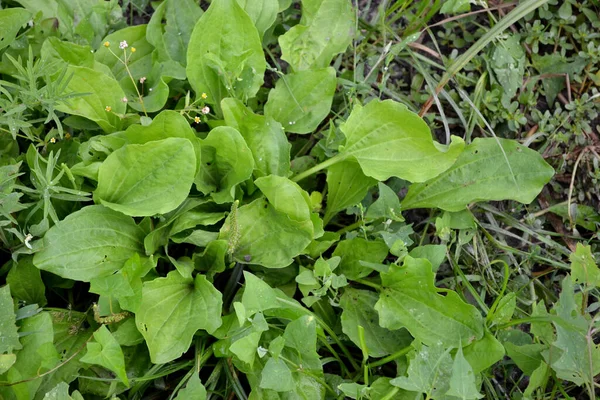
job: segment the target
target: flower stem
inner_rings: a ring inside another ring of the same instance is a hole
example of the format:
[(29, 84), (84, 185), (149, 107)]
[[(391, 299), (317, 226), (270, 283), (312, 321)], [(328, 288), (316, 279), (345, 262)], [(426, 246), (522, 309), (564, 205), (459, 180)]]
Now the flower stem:
[(305, 171), (298, 174), (291, 179), (292, 181), (297, 182), (316, 173), (333, 165), (344, 160), (347, 156), (343, 154), (337, 154), (337, 155)]

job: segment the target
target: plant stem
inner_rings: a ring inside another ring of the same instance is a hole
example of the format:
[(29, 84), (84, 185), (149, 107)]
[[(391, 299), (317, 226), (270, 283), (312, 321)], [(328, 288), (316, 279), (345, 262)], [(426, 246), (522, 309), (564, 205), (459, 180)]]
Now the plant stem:
[(413, 349), (412, 346), (408, 346), (386, 357), (374, 362), (369, 364), (369, 368), (373, 368), (381, 366), (386, 364), (392, 361), (405, 355)]
[(298, 174), (291, 179), (292, 181), (297, 182), (318, 172), (335, 164), (344, 160), (348, 156), (341, 154), (337, 154), (337, 155), (305, 171)]

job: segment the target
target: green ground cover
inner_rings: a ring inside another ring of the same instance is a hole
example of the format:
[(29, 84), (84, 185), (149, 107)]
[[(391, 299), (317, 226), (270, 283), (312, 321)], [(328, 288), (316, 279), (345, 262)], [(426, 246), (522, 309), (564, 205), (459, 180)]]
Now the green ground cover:
[(471, 1), (467, 0), (233, 0), (193, 1), (12, 0), (0, 3), (0, 397), (6, 399), (423, 399), (596, 399), (600, 384), (598, 239), (600, 158), (600, 3), (596, 0)]

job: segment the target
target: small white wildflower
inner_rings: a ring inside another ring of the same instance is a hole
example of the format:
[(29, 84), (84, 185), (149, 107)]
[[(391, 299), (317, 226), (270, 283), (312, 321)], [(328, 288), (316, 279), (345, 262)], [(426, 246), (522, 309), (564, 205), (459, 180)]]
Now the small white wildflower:
[(207, 106), (206, 106), (202, 108), (201, 111), (202, 113), (206, 115), (207, 114), (210, 112), (210, 108)]
[(125, 49), (129, 46), (128, 45), (127, 41), (124, 40), (120, 42), (119, 47), (121, 49)]
[(142, 85), (146, 80), (147, 78), (145, 76), (141, 78), (140, 79), (139, 81)]
[(32, 249), (30, 242), (33, 238), (33, 235), (29, 233), (29, 234), (26, 235), (24, 241), (25, 246), (29, 249)]
[(121, 100), (122, 102), (127, 103), (128, 101), (127, 97), (123, 97)]

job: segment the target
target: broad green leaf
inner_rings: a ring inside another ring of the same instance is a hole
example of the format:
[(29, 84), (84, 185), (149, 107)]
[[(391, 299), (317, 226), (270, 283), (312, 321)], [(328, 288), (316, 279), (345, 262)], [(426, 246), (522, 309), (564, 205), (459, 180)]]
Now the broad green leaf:
[(195, 151), (197, 166), (199, 169), (201, 157), (201, 143), (186, 118), (176, 111), (168, 110), (164, 110), (153, 118), (151, 123), (146, 126), (138, 124), (134, 124), (128, 127), (126, 131), (113, 134), (108, 136), (104, 136), (104, 138), (110, 138), (111, 142), (110, 145), (113, 151), (127, 144), (144, 144), (153, 141), (163, 140), (171, 137), (188, 139), (193, 145)]
[(431, 268), (431, 264), (425, 259), (415, 259), (407, 255), (404, 260), (403, 266), (392, 265), (388, 273), (381, 274), (383, 288), (380, 298), (375, 307), (379, 314), (381, 326), (392, 330), (404, 327), (417, 339), (427, 345), (433, 345), (439, 343), (447, 347), (465, 346), (483, 336), (483, 323), (481, 314), (475, 307), (464, 302), (456, 292), (450, 291), (443, 295), (439, 294), (434, 284), (434, 275)]
[[(203, 13), (197, 2), (190, 0), (167, 0), (162, 3), (155, 9), (146, 31), (146, 38), (156, 49), (158, 61), (162, 62), (171, 61), (176, 62), (178, 67), (182, 69), (183, 77), (177, 76), (177, 79), (185, 79), (186, 52), (188, 48), (188, 45), (194, 26)], [(171, 73), (171, 71), (165, 71), (166, 74)]]
[(169, 138), (139, 145), (135, 144), (127, 145), (109, 155), (100, 167), (98, 178), (98, 187), (94, 194), (94, 200), (110, 208), (128, 215), (137, 216), (148, 216), (165, 213), (173, 210), (183, 202), (188, 195), (195, 176), (196, 166), (196, 158), (193, 145), (189, 140), (181, 138)]
[(505, 351), (502, 345), (493, 335), (486, 331), (483, 337), (464, 348), (464, 356), (472, 367), (475, 374), (477, 374), (485, 370), (504, 358)]
[(184, 278), (176, 271), (172, 271), (165, 277), (143, 283), (142, 302), (136, 317), (136, 323), (148, 346), (152, 362), (157, 364), (169, 362), (181, 356), (189, 347), (196, 330), (203, 329), (211, 333), (221, 325), (221, 313), (222, 303), (221, 294), (203, 275), (197, 275), (193, 281)]
[(200, 170), (194, 181), (198, 190), (206, 194), (210, 193), (214, 201), (218, 204), (230, 202), (234, 200), (235, 189), (238, 184), (251, 177), (254, 166), (252, 154), (240, 133), (234, 128), (222, 126), (211, 130), (207, 137), (202, 142), (202, 161)]
[(451, 145), (444, 150), (440, 150), (443, 146), (433, 140), (429, 127), (418, 115), (408, 110), (406, 106), (391, 100), (380, 101), (375, 99), (365, 106), (355, 106), (348, 120), (340, 127), (346, 138), (346, 143), (340, 155), (344, 157), (351, 157), (357, 160), (364, 174), (378, 180), (383, 181), (393, 176), (413, 182), (423, 182), (435, 177), (452, 166), (464, 148), (464, 141), (458, 137), (453, 137)]
[(244, 271), (245, 287), (242, 297), (242, 303), (246, 311), (247, 316), (250, 317), (257, 312), (261, 312), (269, 309), (278, 307), (279, 305), (275, 292), (268, 284), (251, 273)]
[(237, 0), (238, 3), (250, 17), (257, 29), (260, 38), (264, 37), (264, 33), (275, 23), (279, 9), (279, 2), (276, 0)]
[(248, 14), (240, 7), (236, 0), (220, 0), (212, 3), (196, 24), (190, 39), (187, 52), (187, 67), (186, 71), (189, 82), (198, 97), (202, 93), (208, 93), (207, 101), (219, 107), (221, 100), (226, 97), (234, 97), (244, 101), (255, 96), (263, 81), (263, 77), (266, 67), (266, 63), (259, 34)]
[(61, 363), (68, 359), (69, 361), (60, 367), (45, 375), (41, 385), (40, 385), (36, 399), (39, 399), (41, 394), (49, 392), (52, 388), (56, 387), (58, 383), (63, 382), (69, 383), (77, 378), (81, 369), (90, 367), (79, 360), (85, 353), (86, 342), (91, 338), (94, 329), (86, 328), (86, 324), (87, 314), (67, 309), (58, 309), (54, 308), (51, 313), (54, 342), (57, 351), (61, 356)]
[(542, 362), (538, 368), (534, 370), (530, 377), (528, 386), (524, 392), (524, 399), (533, 399), (532, 395), (534, 390), (541, 386), (545, 385), (549, 378), (550, 374), (550, 368), (546, 362)]
[(422, 246), (414, 247), (409, 253), (410, 256), (414, 258), (425, 258), (431, 263), (433, 272), (436, 272), (446, 257), (447, 246), (443, 245), (424, 245)]
[(255, 180), (256, 184), (268, 199), (260, 198), (239, 208), (235, 213), (230, 214), (222, 228), (220, 234), (221, 239), (228, 238), (233, 257), (237, 262), (257, 264), (270, 268), (281, 268), (290, 264), (297, 255), (301, 254), (315, 236), (315, 227), (312, 219), (315, 215), (310, 213), (310, 198), (298, 185), (285, 178), (272, 175)]
[(8, 354), (0, 354), (0, 375), (4, 374), (16, 361), (16, 355), (12, 353)]
[(570, 255), (571, 267), (571, 278), (573, 282), (578, 283), (585, 287), (586, 290), (591, 290), (592, 288), (600, 286), (600, 270), (596, 264), (590, 246), (585, 246), (577, 242), (576, 251)]
[(76, 94), (77, 96), (68, 99), (57, 105), (56, 109), (63, 112), (84, 117), (97, 123), (104, 131), (109, 133), (118, 130), (122, 124), (118, 114), (124, 114), (126, 110), (126, 105), (122, 100), (125, 95), (118, 82), (113, 78), (101, 72), (86, 67), (68, 66), (66, 74), (70, 79), (65, 90), (65, 94)]
[(206, 400), (207, 394), (205, 387), (201, 383), (199, 375), (194, 372), (186, 384), (185, 388), (181, 389), (178, 393), (177, 397), (175, 397), (175, 400)]
[(99, 277), (95, 278), (90, 281), (90, 292), (111, 298), (115, 298), (133, 296), (134, 294), (133, 290), (126, 277), (122, 274), (114, 274), (112, 275)]
[(95, 341), (87, 343), (87, 353), (81, 359), (81, 361), (90, 364), (94, 364), (102, 366), (114, 372), (121, 381), (128, 387), (129, 383), (125, 368), (125, 361), (123, 353), (119, 344), (105, 325), (101, 325), (93, 334)]
[(477, 138), (464, 150), (454, 165), (438, 176), (426, 182), (411, 185), (402, 205), (403, 209), (420, 208), (439, 208), (449, 211), (459, 211), (465, 208), (469, 203), (488, 200), (514, 200), (527, 204), (533, 200), (554, 174), (554, 170), (546, 163), (538, 152), (527, 148), (515, 141), (491, 138)]
[(295, 349), (290, 352), (289, 357), (293, 357), (294, 362), (299, 365), (301, 364), (305, 370), (318, 374), (322, 374), (322, 365), (317, 350), (317, 337), (315, 316), (309, 315), (305, 315), (287, 324), (283, 337), (285, 340), (285, 347)]
[(267, 198), (269, 202), (276, 210), (289, 216), (290, 219), (296, 222), (306, 222), (310, 220), (311, 208), (310, 200), (307, 193), (297, 184), (284, 177), (280, 177), (275, 175), (259, 178), (254, 181), (256, 185)]
[(249, 365), (253, 365), (255, 359), (257, 354), (257, 350), (261, 336), (261, 332), (255, 331), (234, 342), (229, 348), (229, 351), (234, 354), (237, 358)]
[(446, 394), (450, 396), (454, 396), (464, 400), (479, 399), (485, 397), (479, 393), (476, 383), (476, 377), (471, 366), (464, 357), (462, 347), (459, 348), (455, 356), (449, 383), (449, 389)]
[(328, 189), (327, 196), (327, 205), (324, 218), (325, 224), (337, 213), (360, 202), (364, 198), (367, 193), (368, 189), (376, 184), (377, 180), (373, 178), (365, 176), (360, 167), (354, 160), (346, 160), (328, 168), (327, 175), (327, 185)]
[(51, 67), (53, 72), (53, 77), (57, 76), (67, 64), (95, 69), (95, 63), (93, 51), (90, 46), (79, 45), (68, 41), (62, 41), (56, 37), (50, 37), (42, 43), (41, 54), (41, 59)]
[(221, 103), (226, 124), (236, 129), (240, 132), (251, 151), (254, 159), (254, 176), (257, 177), (267, 176), (272, 174), (287, 177), (290, 172), (290, 150), (291, 146), (280, 124), (271, 118), (255, 114), (238, 100), (230, 98), (226, 98)]
[(53, 273), (65, 278), (89, 282), (92, 278), (110, 275), (120, 269), (129, 258), (136, 253), (143, 253), (143, 245), (144, 233), (135, 223), (132, 218), (102, 206), (97, 205), (86, 207), (68, 216), (50, 229), (45, 235), (43, 241), (43, 247), (34, 257), (33, 262), (36, 267)]
[(370, 291), (348, 288), (346, 288), (339, 302), (342, 309), (341, 320), (342, 330), (356, 346), (360, 346), (360, 342), (358, 332), (358, 326), (364, 327), (364, 336), (369, 356), (374, 357), (383, 357), (402, 349), (410, 345), (412, 338), (405, 329), (391, 331), (379, 325), (379, 317), (374, 307), (378, 299), (377, 294)]
[(534, 370), (538, 368), (543, 359), (541, 352), (547, 347), (539, 343), (531, 344), (526, 344), (520, 346), (510, 342), (505, 342), (504, 346), (506, 350), (507, 356), (511, 358), (519, 368), (528, 376), (532, 374)]
[(288, 392), (294, 390), (296, 386), (291, 372), (289, 368), (283, 360), (279, 358), (270, 357), (262, 371), (260, 386), (261, 388), (274, 390), (280, 392)]
[(596, 344), (589, 333), (590, 327), (585, 316), (581, 314), (580, 305), (575, 301), (574, 284), (568, 276), (562, 279), (562, 290), (558, 301), (554, 307), (557, 315), (563, 321), (554, 323), (556, 330), (557, 336), (553, 346), (563, 351), (558, 357), (553, 354), (546, 359), (550, 364), (559, 379), (567, 380), (580, 386), (585, 383), (590, 384), (600, 372), (600, 346)]
[(5, 353), (10, 353), (14, 350), (17, 350), (21, 348), (21, 344), (19, 341), (19, 335), (15, 317), (13, 300), (11, 296), (10, 285), (6, 285), (0, 288), (0, 354)]
[(513, 291), (505, 295), (500, 299), (492, 317), (493, 324), (501, 324), (506, 323), (510, 321), (514, 313), (516, 306), (516, 295)]
[(406, 390), (422, 393), (426, 394), (428, 398), (439, 398), (448, 391), (453, 364), (452, 359), (449, 353), (451, 349), (445, 349), (444, 346), (434, 345), (429, 347), (425, 345), (418, 345), (415, 350), (406, 356), (410, 361), (407, 373), (407, 377), (398, 377), (390, 381), (391, 384)]
[(375, 202), (369, 207), (364, 217), (371, 220), (382, 218), (393, 221), (405, 221), (401, 214), (401, 208), (398, 196), (393, 190), (383, 183), (378, 182), (379, 196)]
[(134, 346), (144, 341), (144, 338), (138, 330), (134, 318), (128, 318), (121, 322), (118, 327), (112, 334), (116, 341), (122, 346)]
[(279, 37), (283, 60), (287, 61), (295, 71), (306, 70), (312, 68), (321, 68), (329, 66), (334, 56), (345, 51), (352, 41), (355, 27), (354, 14), (350, 1), (346, 0), (307, 0), (302, 2), (302, 18), (299, 24), (295, 26)]
[(11, 293), (14, 298), (18, 300), (23, 301), (27, 304), (36, 304), (41, 307), (45, 306), (47, 302), (45, 295), (45, 286), (42, 280), (40, 270), (33, 265), (33, 256), (19, 257), (18, 262), (14, 263), (6, 278), (6, 282), (11, 286)]
[(31, 18), (31, 14), (26, 10), (22, 8), (8, 8), (0, 10), (0, 26), (2, 26), (2, 30), (0, 33), (0, 50), (1, 50), (10, 45), (14, 40), (22, 26), (28, 22)]
[(348, 279), (352, 280), (361, 278), (370, 274), (372, 270), (361, 265), (361, 261), (372, 263), (382, 263), (388, 255), (388, 248), (384, 242), (380, 240), (368, 240), (361, 237), (357, 237), (352, 239), (340, 241), (337, 246), (332, 255), (341, 257), (341, 261), (336, 273), (345, 275)]
[(336, 74), (334, 68), (329, 68), (307, 70), (281, 76), (277, 82), (274, 89), (269, 92), (269, 97), (264, 109), (265, 117), (271, 117), (281, 123), (287, 132), (304, 134), (313, 132), (329, 113), (336, 87)]
[[(10, 392), (13, 392), (17, 399), (32, 399), (43, 381), (41, 379), (29, 380), (27, 379), (49, 371), (55, 367), (59, 360), (59, 356), (53, 344), (53, 328), (51, 318), (49, 312), (42, 312), (24, 320), (20, 328), (22, 349), (17, 354), (17, 360), (8, 371), (6, 374), (6, 381), (11, 382), (15, 382), (25, 380), (25, 382), (13, 385), (6, 388), (0, 387), (0, 397), (6, 394), (5, 388)], [(5, 396), (10, 399), (15, 397), (9, 396)]]

